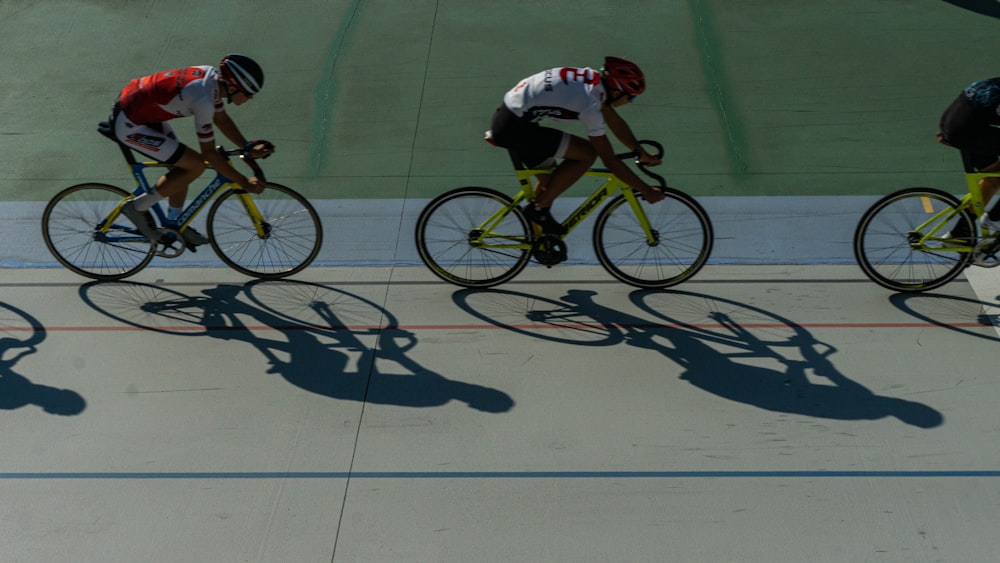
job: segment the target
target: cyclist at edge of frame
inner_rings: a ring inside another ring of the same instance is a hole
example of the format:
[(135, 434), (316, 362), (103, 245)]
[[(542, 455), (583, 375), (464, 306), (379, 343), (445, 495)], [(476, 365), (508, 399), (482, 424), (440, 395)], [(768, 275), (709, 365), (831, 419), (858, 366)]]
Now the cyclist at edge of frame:
[[(638, 146), (632, 130), (615, 109), (629, 103), (644, 92), (646, 86), (643, 73), (634, 62), (608, 55), (600, 71), (589, 68), (557, 67), (542, 71), (522, 80), (504, 95), (503, 102), (493, 115), (486, 139), (497, 146), (515, 150), (528, 169), (553, 169), (553, 173), (539, 176), (534, 199), (524, 207), (526, 217), (548, 234), (564, 235), (567, 229), (552, 217), (549, 209), (555, 199), (583, 176), (599, 157), (608, 170), (652, 203), (664, 199), (662, 192), (646, 183), (618, 158), (606, 134), (608, 128), (629, 150), (638, 151), (640, 163), (657, 166), (661, 161)], [(581, 121), (586, 130), (588, 139), (538, 124), (544, 118)]]
[[(977, 81), (967, 86), (963, 90), (945, 111), (940, 120), (938, 137), (941, 142), (960, 150), (965, 158), (978, 172), (1000, 171), (1000, 78), (990, 78)], [(991, 231), (1000, 231), (1000, 205), (996, 205), (981, 216), (980, 225)], [(984, 208), (1000, 187), (1000, 178), (985, 178), (980, 181)], [(967, 227), (965, 221), (959, 221), (958, 225), (946, 236), (962, 245), (962, 239), (972, 234), (964, 231)]]
[[(172, 166), (157, 182), (154, 189), (140, 195), (122, 207), (122, 211), (136, 226), (141, 233), (154, 242), (159, 240), (160, 232), (144, 219), (146, 211), (165, 197), (168, 201), (168, 224), (176, 220), (183, 210), (189, 185), (205, 171), (207, 164), (251, 194), (264, 191), (265, 183), (255, 177), (248, 178), (233, 168), (216, 150), (213, 124), (229, 139), (240, 148), (249, 143), (225, 110), (222, 98), (237, 106), (244, 104), (260, 91), (265, 79), (261, 67), (249, 57), (241, 54), (229, 54), (222, 58), (217, 68), (210, 66), (194, 66), (164, 71), (132, 80), (124, 87), (114, 105), (110, 118), (113, 133), (122, 144), (157, 161)], [(180, 142), (167, 121), (175, 118), (194, 116), (199, 151)], [(189, 226), (181, 234), (187, 244), (194, 246), (206, 244), (209, 239)], [(273, 145), (265, 141), (255, 142), (251, 155), (256, 158), (266, 157), (274, 151)]]

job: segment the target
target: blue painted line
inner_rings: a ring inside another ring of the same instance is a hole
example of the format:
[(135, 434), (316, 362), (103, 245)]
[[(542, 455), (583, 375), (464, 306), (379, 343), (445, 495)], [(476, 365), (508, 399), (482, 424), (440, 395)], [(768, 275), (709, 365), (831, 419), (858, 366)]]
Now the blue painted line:
[(0, 473), (0, 480), (222, 480), (226, 479), (259, 480), (284, 479), (581, 479), (652, 479), (721, 478), (737, 479), (758, 478), (783, 478), (787, 479), (810, 478), (993, 478), (1000, 477), (1000, 470), (890, 471), (832, 471), (550, 471), (535, 471), (405, 472), (162, 472), (70, 472), (34, 473)]

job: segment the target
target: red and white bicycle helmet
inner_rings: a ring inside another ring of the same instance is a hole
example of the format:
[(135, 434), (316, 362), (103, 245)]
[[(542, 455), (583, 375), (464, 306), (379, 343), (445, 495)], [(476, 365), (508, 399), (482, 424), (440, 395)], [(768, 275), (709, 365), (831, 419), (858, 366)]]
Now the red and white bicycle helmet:
[(644, 76), (640, 68), (634, 63), (622, 58), (607, 56), (601, 71), (607, 87), (620, 90), (629, 96), (637, 96), (643, 93), (645, 89), (645, 83)]
[(264, 76), (261, 67), (251, 58), (241, 54), (228, 54), (220, 62), (219, 68), (222, 79), (231, 84), (247, 96), (251, 96), (259, 92), (263, 86)]

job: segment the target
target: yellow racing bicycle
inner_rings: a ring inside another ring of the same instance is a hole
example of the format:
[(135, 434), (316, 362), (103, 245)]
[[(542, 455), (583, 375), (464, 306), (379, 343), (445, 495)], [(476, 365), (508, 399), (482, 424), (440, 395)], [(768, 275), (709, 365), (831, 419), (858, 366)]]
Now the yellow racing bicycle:
[[(461, 187), (442, 194), (428, 202), (417, 220), (415, 236), (419, 255), (432, 272), (445, 281), (464, 287), (482, 288), (494, 286), (510, 280), (520, 273), (533, 258), (540, 264), (550, 267), (568, 259), (564, 236), (537, 233), (525, 216), (521, 206), (535, 195), (531, 177), (552, 171), (525, 168), (516, 152), (508, 150), (521, 189), (513, 198), (495, 189), (480, 187)], [(641, 288), (664, 288), (678, 284), (694, 276), (708, 260), (713, 244), (713, 228), (707, 213), (692, 197), (667, 185), (662, 177), (650, 171), (636, 160), (639, 170), (656, 181), (665, 195), (665, 200), (650, 205), (607, 169), (593, 168), (584, 176), (604, 180), (562, 223), (570, 233), (607, 198), (612, 198), (598, 213), (592, 236), (596, 257), (604, 269), (620, 281)], [(658, 157), (663, 155), (663, 147), (654, 141), (638, 141), (643, 145), (650, 146)], [(637, 152), (616, 155), (622, 159), (637, 158)]]
[[(864, 273), (874, 282), (888, 289), (905, 292), (918, 292), (937, 288), (953, 280), (971, 265), (992, 268), (1000, 265), (1000, 233), (989, 231), (978, 226), (977, 217), (984, 213), (985, 203), (980, 182), (983, 178), (1000, 177), (1000, 172), (982, 172), (975, 170), (968, 155), (962, 154), (968, 193), (961, 199), (940, 189), (923, 187), (904, 188), (879, 199), (862, 216), (856, 229), (853, 243), (856, 260)], [(952, 237), (953, 232), (968, 233), (968, 236)]]

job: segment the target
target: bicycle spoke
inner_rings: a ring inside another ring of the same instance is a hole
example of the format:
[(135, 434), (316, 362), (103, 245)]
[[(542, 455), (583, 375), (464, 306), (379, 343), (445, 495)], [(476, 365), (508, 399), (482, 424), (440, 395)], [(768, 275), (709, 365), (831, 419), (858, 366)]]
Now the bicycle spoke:
[(661, 288), (675, 285), (693, 276), (707, 262), (713, 242), (712, 226), (707, 215), (695, 201), (681, 192), (667, 189), (667, 199), (654, 205), (641, 204), (657, 240), (651, 244), (626, 198), (621, 195), (612, 200), (600, 213), (594, 233), (595, 251), (603, 267), (620, 281), (644, 288)]
[(518, 210), (512, 210), (486, 234), (477, 231), (486, 221), (512, 206), (511, 199), (502, 193), (485, 188), (460, 188), (443, 194), (429, 203), (418, 218), (416, 230), (417, 247), (422, 260), (439, 278), (464, 287), (487, 287), (499, 284), (516, 276), (528, 264), (528, 226)]
[(67, 268), (81, 275), (97, 280), (116, 280), (131, 275), (145, 267), (153, 257), (156, 248), (154, 244), (137, 235), (135, 227), (123, 215), (103, 234), (98, 234), (98, 225), (102, 224), (117, 202), (130, 194), (116, 187), (100, 184), (82, 184), (62, 190), (48, 204), (42, 216), (43, 236), (46, 245), (55, 258)]
[(264, 279), (277, 279), (299, 272), (310, 264), (319, 252), (322, 241), (322, 229), (318, 214), (304, 198), (289, 188), (275, 184), (269, 184), (265, 192), (253, 200), (263, 217), (266, 236), (261, 237), (246, 210), (237, 192), (229, 191), (218, 199), (209, 212), (208, 221), (209, 238), (216, 253), (227, 265), (244, 274)]
[[(875, 203), (863, 216), (855, 233), (854, 250), (859, 265), (869, 278), (886, 288), (902, 291), (923, 291), (941, 286), (959, 275), (969, 260), (969, 255), (947, 247), (942, 240), (929, 238), (923, 243), (911, 242), (911, 232), (941, 210), (957, 211), (960, 205), (958, 199), (949, 194), (929, 188), (909, 188), (889, 195)], [(968, 233), (975, 233), (975, 222), (966, 211), (950, 218), (953, 227), (964, 221)], [(949, 229), (947, 225), (933, 224), (927, 228), (937, 228), (942, 234)]]

